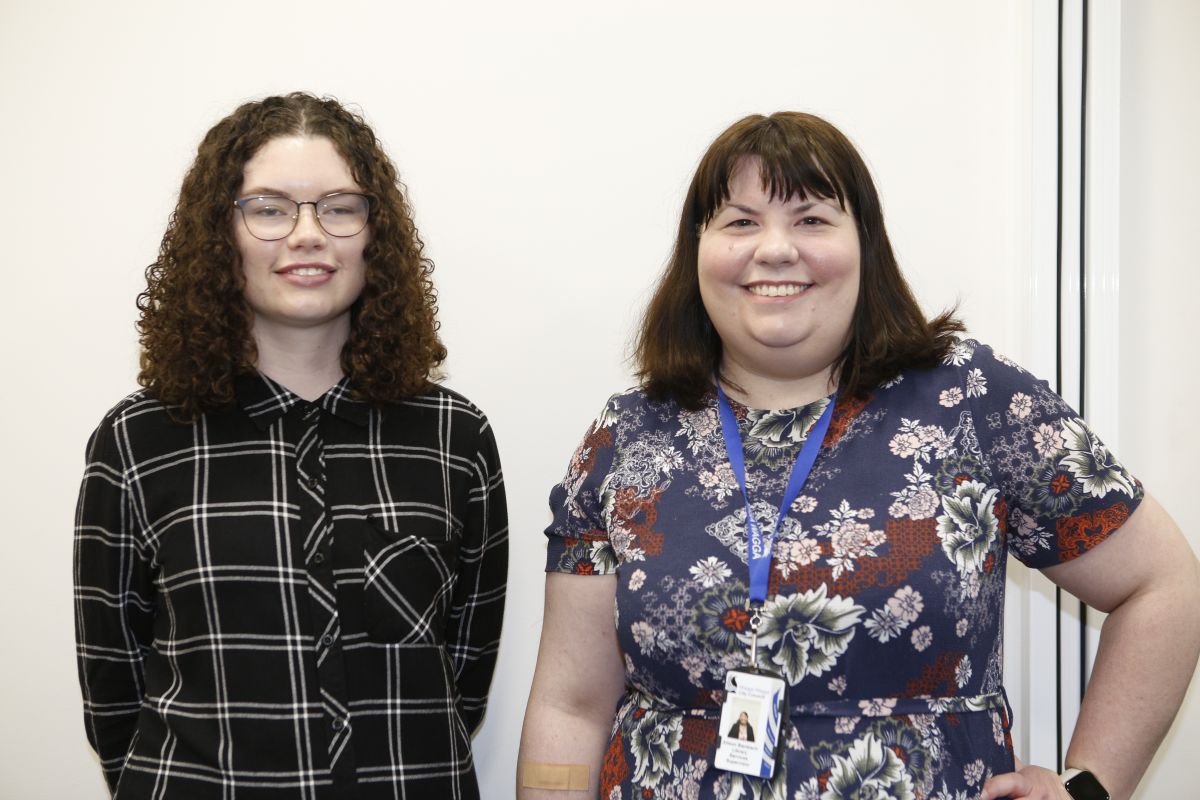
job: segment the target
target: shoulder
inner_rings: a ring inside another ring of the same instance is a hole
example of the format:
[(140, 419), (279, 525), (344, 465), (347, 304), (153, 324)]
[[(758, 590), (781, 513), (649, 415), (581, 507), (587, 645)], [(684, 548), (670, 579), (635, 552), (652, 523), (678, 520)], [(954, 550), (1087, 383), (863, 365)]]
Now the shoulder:
[(380, 410), (385, 418), (401, 418), (415, 416), (432, 416), (476, 423), (481, 428), (488, 428), (488, 418), (482, 409), (458, 392), (439, 384), (433, 384), (421, 393), (381, 407)]
[(463, 455), (470, 453), (495, 450), (495, 435), (490, 421), (482, 409), (459, 392), (438, 384), (433, 384), (421, 393), (379, 409), (386, 437), (398, 437), (401, 443), (435, 448)]
[(123, 398), (110, 408), (104, 415), (96, 429), (95, 435), (119, 431), (128, 436), (154, 435), (174, 430), (189, 430), (194, 424), (182, 419), (178, 409), (157, 399), (147, 389), (139, 389)]
[(957, 338), (939, 364), (932, 367), (906, 369), (897, 378), (882, 385), (881, 390), (901, 389), (900, 394), (910, 394), (924, 388), (957, 386), (965, 396), (981, 397), (987, 394), (992, 384), (1001, 384), (1006, 387), (1046, 385), (1013, 360), (997, 352), (990, 346), (974, 339)]
[(179, 436), (190, 440), (193, 423), (183, 421), (175, 408), (158, 400), (147, 389), (140, 389), (126, 396), (109, 408), (89, 437), (87, 448), (88, 461), (101, 461), (128, 466), (142, 459), (146, 453), (158, 449)]

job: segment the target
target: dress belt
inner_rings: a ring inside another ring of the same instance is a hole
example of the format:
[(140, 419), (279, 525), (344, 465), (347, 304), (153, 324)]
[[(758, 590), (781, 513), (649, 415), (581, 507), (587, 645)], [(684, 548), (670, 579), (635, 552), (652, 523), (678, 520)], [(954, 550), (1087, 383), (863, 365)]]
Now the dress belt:
[[(794, 719), (799, 718), (878, 717), (894, 716), (962, 714), (1001, 709), (1004, 730), (1009, 732), (1012, 722), (1011, 708), (1005, 691), (1002, 687), (998, 692), (967, 696), (923, 696), (896, 698), (839, 699), (790, 705), (789, 716)], [(663, 701), (634, 686), (626, 686), (626, 705), (632, 701), (633, 706), (670, 714), (719, 719), (721, 712), (720, 704), (687, 707), (674, 705)]]

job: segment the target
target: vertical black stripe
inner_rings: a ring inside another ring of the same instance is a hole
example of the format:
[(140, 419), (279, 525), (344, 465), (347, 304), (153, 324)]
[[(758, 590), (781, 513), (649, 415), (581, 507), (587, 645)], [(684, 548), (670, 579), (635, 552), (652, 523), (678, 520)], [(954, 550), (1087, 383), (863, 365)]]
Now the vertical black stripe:
[[(1087, 134), (1089, 45), (1089, 0), (1082, 0), (1082, 30), (1080, 128), (1079, 245), (1079, 303), (1080, 325), (1078, 414), (1086, 419), (1086, 408), (1087, 321), (1086, 312), (1087, 286), (1086, 214), (1087, 168)], [(1079, 639), (1080, 643), (1079, 671), (1080, 698), (1081, 702), (1087, 683), (1087, 605), (1080, 601)]]
[[(1064, 12), (1063, 0), (1058, 1), (1057, 110), (1056, 209), (1056, 282), (1055, 286), (1056, 344), (1055, 391), (1061, 394), (1063, 378), (1062, 302), (1063, 230), (1063, 31)], [(1055, 698), (1056, 768), (1059, 772), (1063, 761), (1062, 667), (1061, 626), (1061, 589), (1055, 587)]]

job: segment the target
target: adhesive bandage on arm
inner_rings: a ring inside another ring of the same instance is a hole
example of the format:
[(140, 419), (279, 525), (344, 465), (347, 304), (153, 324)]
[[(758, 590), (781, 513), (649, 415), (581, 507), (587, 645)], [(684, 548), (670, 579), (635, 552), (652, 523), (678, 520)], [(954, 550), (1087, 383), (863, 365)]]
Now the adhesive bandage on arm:
[(521, 784), (522, 788), (560, 790), (585, 791), (589, 788), (590, 771), (588, 765), (572, 764), (557, 764), (525, 762), (521, 764)]

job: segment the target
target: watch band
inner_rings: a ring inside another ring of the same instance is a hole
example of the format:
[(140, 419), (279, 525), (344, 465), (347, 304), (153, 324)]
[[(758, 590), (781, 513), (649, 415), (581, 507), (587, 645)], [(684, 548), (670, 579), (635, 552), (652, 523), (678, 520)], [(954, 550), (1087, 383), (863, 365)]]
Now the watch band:
[(1060, 777), (1069, 795), (1075, 800), (1110, 800), (1110, 796), (1107, 791), (1090, 771), (1073, 768), (1069, 768), (1062, 773)]

